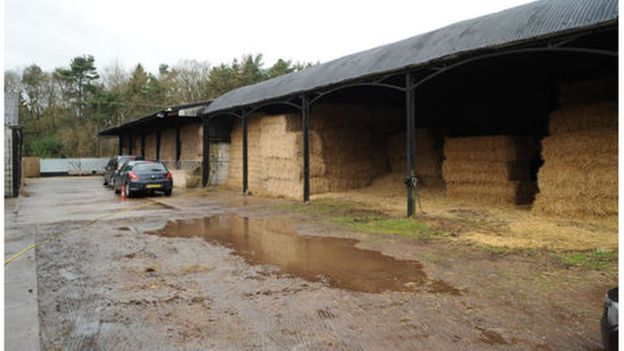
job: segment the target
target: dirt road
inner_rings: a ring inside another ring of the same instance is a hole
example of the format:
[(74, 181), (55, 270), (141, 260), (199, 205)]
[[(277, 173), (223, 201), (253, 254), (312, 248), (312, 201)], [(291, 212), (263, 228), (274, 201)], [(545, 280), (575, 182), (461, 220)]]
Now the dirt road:
[[(37, 240), (50, 240), (36, 248), (40, 343), (45, 350), (283, 350), (502, 350), (596, 350), (600, 345), (598, 324), (603, 293), (617, 283), (617, 268), (593, 269), (560, 265), (542, 253), (496, 253), (480, 248), (442, 240), (417, 239), (388, 235), (359, 233), (340, 225), (324, 222), (317, 216), (289, 210), (288, 202), (243, 196), (226, 192), (178, 193), (171, 197), (139, 198), (123, 201), (101, 185), (99, 178), (51, 178), (28, 180), (28, 197), (20, 197), (15, 231), (34, 232)], [(10, 265), (21, 265), (19, 258)], [(95, 222), (91, 220), (109, 214)]]

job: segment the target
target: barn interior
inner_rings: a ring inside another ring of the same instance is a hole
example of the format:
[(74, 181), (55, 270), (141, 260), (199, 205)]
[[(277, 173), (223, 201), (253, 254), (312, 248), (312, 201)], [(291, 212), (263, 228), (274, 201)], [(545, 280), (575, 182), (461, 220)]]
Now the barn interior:
[[(536, 213), (568, 217), (612, 218), (617, 214), (617, 59), (612, 56), (580, 51), (519, 51), (466, 62), (443, 72), (416, 89), (415, 171), (417, 176), (421, 205), (425, 206), (431, 197), (442, 196), (452, 199), (532, 209)], [(312, 104), (310, 122), (310, 181), (312, 194), (338, 193), (347, 191), (396, 194), (397, 200), (404, 205), (406, 158), (405, 92), (374, 86), (360, 86), (338, 90), (321, 97)], [(302, 130), (300, 113), (287, 106), (269, 105), (249, 118), (249, 176), (251, 193), (299, 199), (302, 192)], [(567, 42), (567, 46), (613, 51), (617, 50), (617, 31), (610, 30), (593, 33)], [(237, 120), (233, 126), (229, 185), (239, 188), (242, 170), (241, 123)], [(385, 83), (403, 85), (403, 74), (387, 78)], [(416, 75), (417, 82), (433, 70), (420, 70)]]

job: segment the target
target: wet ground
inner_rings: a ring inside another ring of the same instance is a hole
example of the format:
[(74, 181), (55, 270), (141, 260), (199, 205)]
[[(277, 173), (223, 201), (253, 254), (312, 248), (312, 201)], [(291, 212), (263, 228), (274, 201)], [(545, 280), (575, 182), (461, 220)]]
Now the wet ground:
[[(197, 350), (284, 349), (341, 350), (599, 350), (599, 323), (602, 295), (617, 282), (617, 269), (595, 270), (557, 265), (545, 256), (514, 253), (500, 254), (455, 242), (358, 233), (308, 215), (285, 210), (284, 201), (242, 196), (226, 192), (175, 193), (172, 197), (137, 198), (123, 201), (100, 185), (100, 178), (51, 178), (28, 180), (28, 197), (19, 198), (12, 231), (33, 233), (43, 244), (35, 248), (40, 338), (42, 349), (51, 350)], [(4, 269), (21, 264), (19, 258)]]

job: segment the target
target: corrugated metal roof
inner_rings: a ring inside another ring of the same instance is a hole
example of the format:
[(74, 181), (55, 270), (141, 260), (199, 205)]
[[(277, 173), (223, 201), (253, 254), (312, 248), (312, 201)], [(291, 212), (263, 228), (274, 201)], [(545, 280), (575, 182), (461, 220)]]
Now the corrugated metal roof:
[(15, 126), (19, 125), (19, 96), (17, 93), (10, 91), (5, 91), (4, 102), (4, 121), (5, 125), (10, 126)]
[(183, 105), (173, 106), (163, 110), (155, 112), (151, 114), (137, 118), (114, 127), (103, 130), (98, 133), (101, 136), (121, 135), (135, 128), (146, 126), (155, 126), (158, 124), (164, 124), (163, 122), (167, 119), (178, 118), (180, 122), (194, 121), (201, 111), (211, 104), (212, 101), (202, 101)]
[(518, 45), (530, 41), (612, 24), (618, 19), (618, 0), (542, 0), (488, 15), (450, 25), (434, 31), (412, 37), (408, 39), (347, 56), (303, 70), (252, 85), (233, 90), (217, 98), (204, 112), (208, 113), (250, 105), (290, 95), (297, 94), (331, 86), (369, 76), (373, 76), (425, 65), (433, 61), (490, 48)]

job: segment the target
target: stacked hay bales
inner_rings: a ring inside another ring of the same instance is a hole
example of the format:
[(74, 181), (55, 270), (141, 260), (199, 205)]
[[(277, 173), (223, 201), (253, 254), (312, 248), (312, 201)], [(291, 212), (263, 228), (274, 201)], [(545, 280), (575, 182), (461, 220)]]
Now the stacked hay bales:
[(186, 161), (197, 161), (202, 160), (202, 149), (203, 129), (200, 123), (193, 123), (180, 127), (180, 132), (181, 146), (180, 159)]
[(165, 162), (168, 168), (175, 168), (176, 152), (176, 128), (169, 128), (161, 131), (161, 136), (160, 159)]
[(446, 138), (444, 148), (445, 161), (442, 168), (443, 176), (447, 186), (447, 194), (452, 197), (468, 199), (474, 201), (502, 204), (522, 204), (532, 202), (536, 189), (535, 181), (531, 181), (531, 162), (536, 155), (537, 146), (531, 137), (498, 135), (494, 136), (465, 137), (457, 138)]
[(311, 193), (337, 192), (364, 187), (370, 184), (373, 178), (388, 171), (388, 164), (385, 153), (385, 140), (374, 136), (378, 129), (374, 127), (374, 123), (379, 121), (374, 110), (360, 105), (321, 105), (314, 109), (310, 121), (310, 128), (314, 136), (311, 140)]
[[(302, 136), (300, 126), (300, 116), (286, 115), (279, 115), (275, 116), (253, 116), (248, 123), (248, 155), (249, 189), (252, 193), (263, 195), (293, 198), (300, 198), (302, 194)], [(238, 121), (234, 124), (231, 136), (230, 157), (228, 176), (226, 186), (239, 190), (242, 185), (242, 124)], [(310, 133), (312, 150), (314, 150), (314, 133)], [(312, 175), (315, 168), (311, 166)], [(315, 162), (313, 157), (311, 163)]]
[[(439, 130), (431, 129), (416, 129), (415, 136), (415, 146), (414, 150), (415, 160), (415, 172), (420, 184), (425, 187), (437, 188), (444, 187), (445, 183), (442, 174), (443, 153), (442, 148), (443, 141), (442, 134)], [(406, 171), (406, 133), (401, 133), (387, 137), (386, 149), (391, 172), (405, 175)]]
[[(353, 189), (369, 185), (373, 178), (389, 170), (383, 138), (374, 138), (375, 129), (371, 125), (374, 113), (361, 106), (342, 105), (322, 106), (312, 110), (309, 135), (310, 141), (310, 189), (312, 194)], [(303, 145), (301, 115), (260, 116), (256, 115), (250, 118), (248, 124), (248, 148), (249, 190), (257, 194), (300, 199), (303, 193)], [(240, 121), (236, 121), (231, 134), (230, 159), (227, 186), (240, 191), (242, 183), (242, 127)]]
[(40, 161), (39, 157), (22, 157), (22, 175), (24, 178), (39, 177), (40, 175)]
[(533, 211), (540, 214), (546, 214), (572, 218), (600, 218), (618, 216), (618, 122), (617, 105), (613, 103), (596, 103), (590, 104), (565, 106), (551, 115), (549, 126), (550, 135), (542, 140), (542, 155), (545, 163), (540, 169), (538, 175), (539, 192), (533, 207)]
[(157, 155), (156, 154), (156, 133), (145, 134), (145, 158), (149, 160), (155, 160)]

